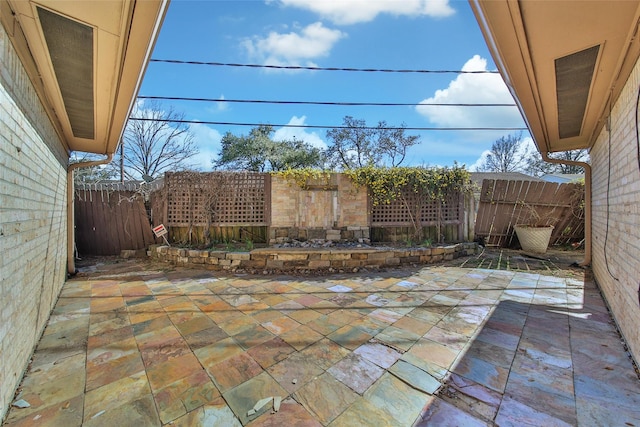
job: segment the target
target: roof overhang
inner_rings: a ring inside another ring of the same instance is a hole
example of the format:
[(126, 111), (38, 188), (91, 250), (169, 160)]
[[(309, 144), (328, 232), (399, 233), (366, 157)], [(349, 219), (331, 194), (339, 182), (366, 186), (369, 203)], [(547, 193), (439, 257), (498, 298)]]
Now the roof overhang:
[(102, 1), (0, 0), (0, 13), (2, 23), (10, 37), (50, 117), (68, 150), (105, 154), (112, 153), (116, 150), (137, 93), (168, 5), (168, 0), (106, 0)]
[(640, 1), (632, 0), (547, 1), (535, 0), (469, 0), (497, 66), (520, 108), (539, 150), (543, 152), (553, 152), (587, 148), (592, 146), (632, 70), (640, 54), (640, 41), (637, 34), (640, 15)]

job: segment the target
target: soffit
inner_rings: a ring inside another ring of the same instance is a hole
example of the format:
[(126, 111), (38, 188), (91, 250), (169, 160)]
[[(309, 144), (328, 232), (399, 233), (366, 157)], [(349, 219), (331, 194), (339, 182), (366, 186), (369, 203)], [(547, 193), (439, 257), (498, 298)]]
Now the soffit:
[(591, 147), (600, 131), (608, 114), (611, 101), (615, 102), (640, 53), (640, 44), (636, 35), (640, 10), (640, 1), (559, 1), (469, 0), (495, 61), (520, 108), (540, 151), (552, 152)]
[(42, 87), (40, 96), (70, 150), (107, 154), (114, 152), (119, 141), (168, 4), (168, 0), (40, 1), (6, 0), (14, 16), (3, 16), (3, 26), (10, 27), (9, 34), (16, 35), (17, 25), (27, 44), (14, 43), (18, 49), (29, 50), (20, 52), (22, 58), (31, 57), (35, 68), (25, 67), (35, 85)]

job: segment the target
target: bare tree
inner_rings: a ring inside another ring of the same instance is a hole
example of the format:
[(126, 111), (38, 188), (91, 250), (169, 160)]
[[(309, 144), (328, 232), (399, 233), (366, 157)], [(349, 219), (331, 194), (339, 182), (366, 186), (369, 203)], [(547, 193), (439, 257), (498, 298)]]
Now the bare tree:
[(328, 162), (333, 166), (344, 169), (350, 169), (368, 166), (379, 166), (386, 165), (394, 167), (399, 165), (404, 161), (408, 147), (418, 144), (419, 136), (404, 134), (405, 128), (404, 124), (397, 128), (389, 128), (385, 121), (380, 121), (376, 127), (368, 127), (363, 119), (355, 119), (350, 116), (344, 116), (342, 127), (329, 130), (326, 134), (331, 143), (327, 151)]
[(177, 112), (171, 107), (165, 110), (159, 102), (151, 102), (146, 104), (138, 103), (134, 109), (125, 129), (123, 140), (124, 147), (123, 154), (123, 165), (130, 178), (140, 176), (156, 177), (166, 171), (184, 170), (190, 167), (189, 160), (199, 152), (193, 134), (188, 125), (179, 121), (184, 120), (184, 114)]
[(478, 171), (485, 172), (511, 172), (522, 171), (525, 166), (525, 159), (521, 148), (523, 140), (522, 132), (501, 137), (495, 141), (492, 145), (490, 152), (478, 167)]
[[(574, 165), (550, 163), (544, 161), (539, 153), (537, 151), (527, 156), (527, 162), (526, 171), (533, 176), (541, 176), (545, 174), (555, 173), (566, 174), (580, 174), (584, 173), (584, 168)], [(550, 158), (569, 161), (589, 162), (589, 156), (587, 150), (573, 150), (569, 151), (560, 152), (548, 154)]]
[[(106, 164), (104, 165), (92, 166), (79, 168), (74, 171), (74, 181), (77, 183), (97, 183), (111, 180), (116, 178), (116, 172), (111, 165)], [(69, 160), (70, 164), (94, 161), (104, 158), (104, 156), (96, 155), (91, 153), (77, 152), (73, 152)]]

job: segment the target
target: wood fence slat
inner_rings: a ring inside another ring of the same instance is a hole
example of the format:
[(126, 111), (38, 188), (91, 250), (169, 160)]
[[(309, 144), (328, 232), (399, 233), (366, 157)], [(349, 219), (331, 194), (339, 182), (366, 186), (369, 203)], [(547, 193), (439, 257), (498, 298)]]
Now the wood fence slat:
[(143, 201), (142, 196), (131, 190), (138, 187), (126, 186), (116, 186), (112, 187), (95, 185), (90, 187), (86, 185), (75, 191), (76, 242), (80, 255), (117, 255), (124, 249), (143, 249), (154, 243), (154, 238)]
[(504, 246), (511, 246), (515, 241), (513, 226), (519, 223), (526, 223), (533, 209), (540, 217), (553, 219), (554, 230), (552, 235), (551, 244), (565, 244), (581, 240), (584, 236), (584, 220), (574, 215), (575, 192), (584, 189), (576, 184), (564, 184), (528, 181), (492, 182), (486, 179), (483, 183), (478, 210), (475, 232), (477, 237), (484, 237), (486, 243)]
[[(477, 235), (481, 235), (486, 239), (485, 243), (490, 243), (488, 234), (490, 233), (491, 219), (490, 211), (492, 207), (491, 204), (491, 195), (495, 180), (483, 180), (479, 199), (477, 215), (476, 216), (476, 224), (475, 231)], [(483, 232), (478, 233), (478, 229)]]
[(519, 201), (522, 193), (527, 191), (529, 186), (529, 181), (511, 181), (510, 186), (510, 191), (505, 200), (505, 202), (512, 204), (512, 209), (510, 209), (508, 220), (506, 228), (507, 232), (504, 239), (504, 243), (509, 246), (513, 243), (513, 238), (514, 234), (512, 231), (514, 226), (517, 225), (517, 219), (520, 214), (522, 207)]

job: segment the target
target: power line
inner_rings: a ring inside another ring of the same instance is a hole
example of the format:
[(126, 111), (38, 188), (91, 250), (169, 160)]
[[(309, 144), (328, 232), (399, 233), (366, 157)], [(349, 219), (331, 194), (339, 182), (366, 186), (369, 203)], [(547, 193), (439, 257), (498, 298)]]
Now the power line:
[(163, 100), (182, 101), (209, 102), (245, 103), (268, 104), (306, 105), (355, 106), (434, 106), (467, 107), (515, 107), (517, 104), (499, 103), (413, 103), (369, 102), (350, 102), (338, 101), (334, 102), (326, 101), (298, 101), (276, 100), (260, 100), (238, 99), (225, 99), (203, 98), (181, 97), (151, 96), (138, 96), (139, 99)]
[[(274, 127), (297, 128), (324, 129), (350, 129), (350, 126), (335, 126), (317, 125), (295, 124), (279, 124), (257, 123), (228, 122), (192, 120), (164, 119), (134, 117), (130, 117), (129, 120), (162, 122), (188, 124), (200, 124), (230, 126), (249, 126), (254, 127), (264, 125), (269, 125)], [(433, 127), (377, 127), (365, 126), (358, 129), (372, 130), (376, 129), (395, 130), (428, 131), (518, 131), (520, 130), (525, 131), (529, 129), (525, 127)]]
[(150, 62), (175, 64), (198, 65), (229, 67), (260, 68), (273, 69), (296, 70), (327, 71), (364, 72), (401, 73), (441, 74), (498, 74), (498, 71), (482, 70), (475, 71), (453, 70), (438, 70), (416, 69), (390, 69), (368, 68), (325, 67), (299, 66), (266, 65), (260, 64), (251, 64), (229, 63), (215, 62), (193, 61), (162, 59), (150, 59)]

